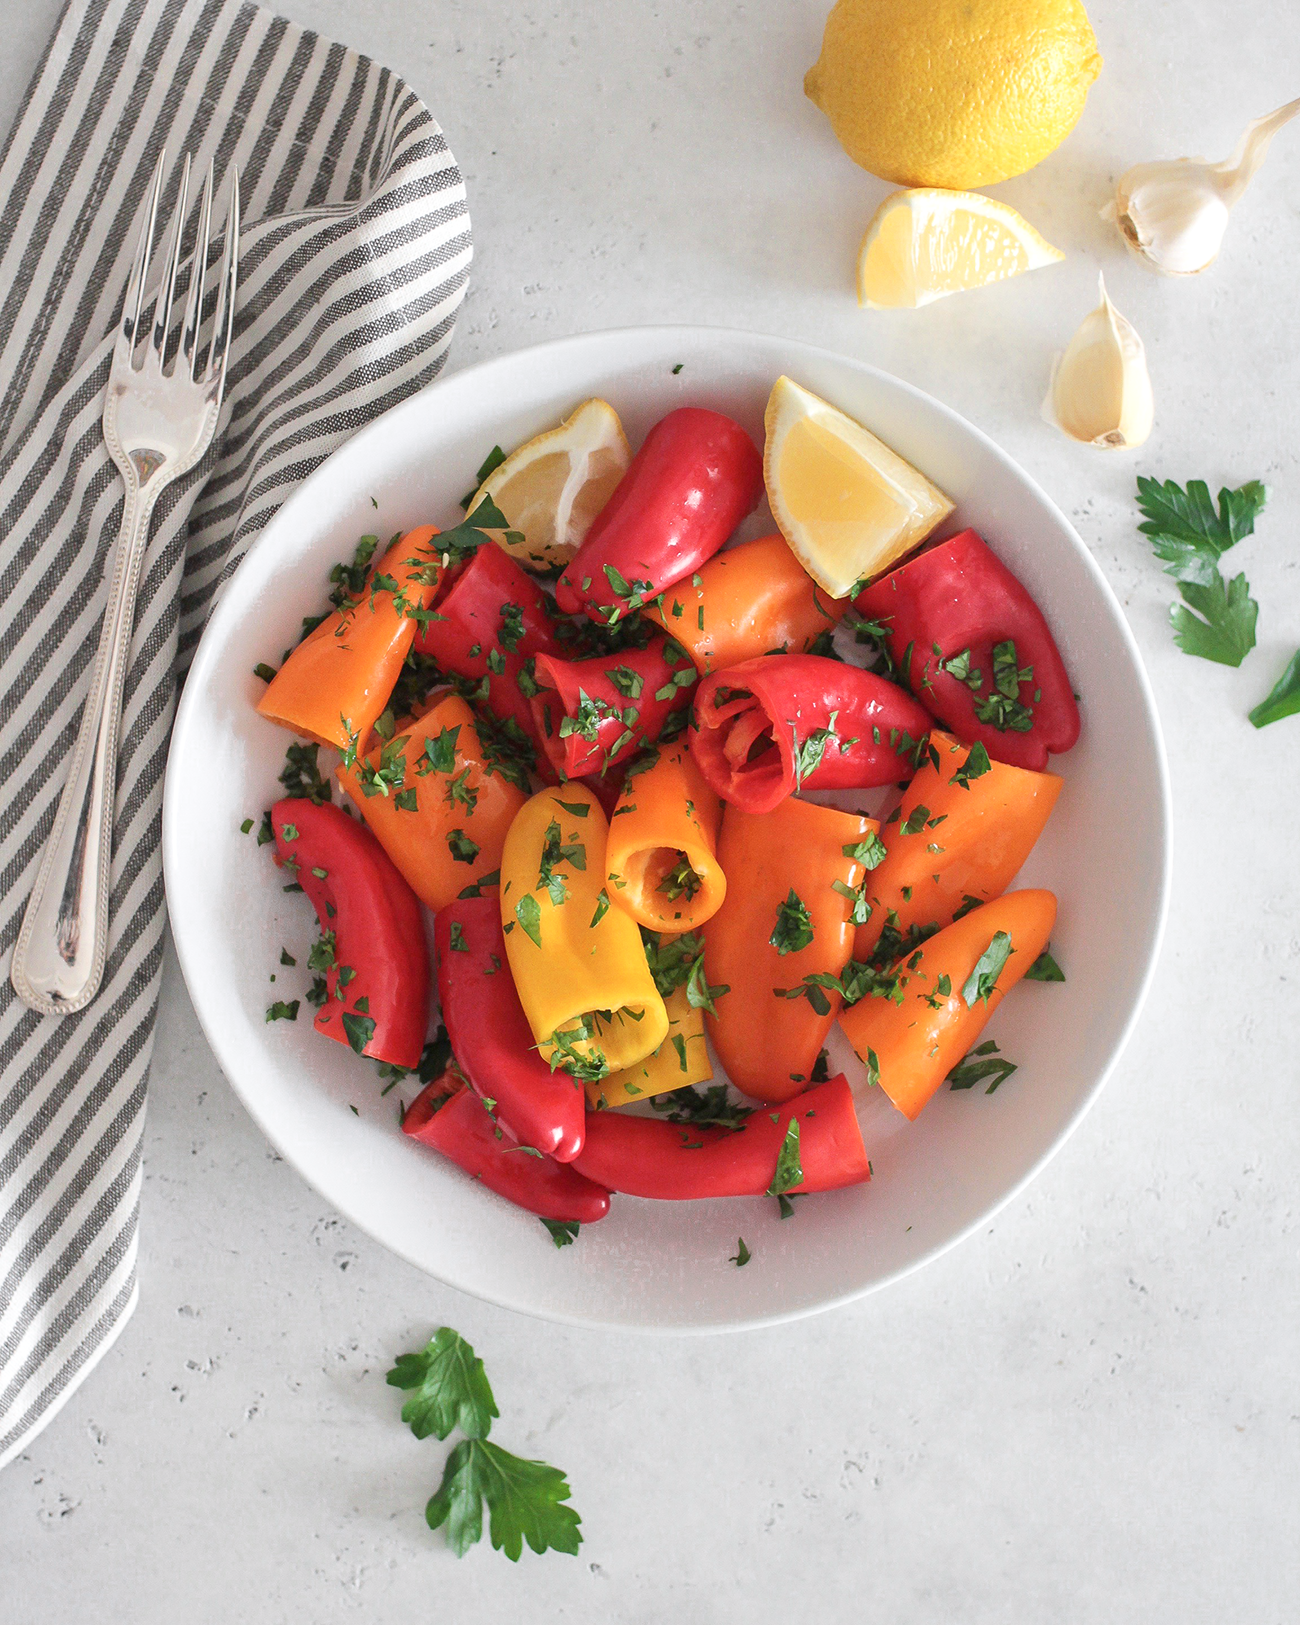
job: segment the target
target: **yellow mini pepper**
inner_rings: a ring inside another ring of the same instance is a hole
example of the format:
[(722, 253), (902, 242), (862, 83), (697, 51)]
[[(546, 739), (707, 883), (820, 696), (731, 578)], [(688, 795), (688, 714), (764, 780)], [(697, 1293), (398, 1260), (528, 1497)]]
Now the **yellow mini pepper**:
[(442, 697), (422, 717), (402, 725), (400, 732), (369, 755), (336, 770), (339, 779), (382, 846), (422, 902), (435, 912), (455, 900), (466, 887), (495, 879), (508, 827), (527, 798), (524, 792), (498, 772), (489, 771), (472, 711), (462, 698), (453, 694)]
[(660, 749), (657, 761), (649, 770), (629, 779), (611, 817), (606, 863), (609, 897), (645, 928), (677, 934), (697, 929), (717, 912), (726, 896), (726, 879), (715, 855), (722, 808), (716, 793), (706, 784), (684, 740)]
[(665, 1004), (669, 1019), (668, 1035), (656, 1051), (640, 1063), (611, 1074), (602, 1080), (590, 1080), (585, 1085), (589, 1104), (596, 1108), (618, 1107), (709, 1080), (713, 1076), (705, 1036), (703, 1010), (692, 1006), (683, 985), (668, 995)]
[(605, 884), (608, 823), (594, 794), (573, 780), (563, 786), (543, 789), (524, 804), (507, 833), (501, 864), (501, 910), (508, 960), (519, 997), (542, 1056), (551, 1061), (558, 1051), (576, 1077), (599, 1077), (637, 1064), (658, 1049), (668, 1034), (670, 1020), (647, 963), (638, 928), (628, 913), (611, 906)]

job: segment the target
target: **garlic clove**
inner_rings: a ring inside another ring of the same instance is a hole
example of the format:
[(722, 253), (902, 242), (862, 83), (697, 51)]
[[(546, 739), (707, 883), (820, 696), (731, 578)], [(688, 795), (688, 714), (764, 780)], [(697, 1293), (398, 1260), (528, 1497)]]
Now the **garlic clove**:
[(1132, 325), (1115, 309), (1106, 292), (1103, 277), (1099, 276), (1100, 305), (1084, 318), (1063, 355), (1054, 358), (1051, 380), (1042, 410), (1043, 417), (1076, 441), (1108, 449), (1130, 449), (1144, 444), (1153, 426), (1153, 394), (1142, 341)]
[(1101, 213), (1116, 223), (1129, 250), (1149, 268), (1168, 275), (1194, 275), (1206, 269), (1217, 256), (1232, 208), (1262, 163), (1274, 134), (1300, 112), (1300, 98), (1249, 124), (1230, 158), (1216, 165), (1195, 157), (1145, 163), (1128, 170), (1118, 181), (1115, 198)]

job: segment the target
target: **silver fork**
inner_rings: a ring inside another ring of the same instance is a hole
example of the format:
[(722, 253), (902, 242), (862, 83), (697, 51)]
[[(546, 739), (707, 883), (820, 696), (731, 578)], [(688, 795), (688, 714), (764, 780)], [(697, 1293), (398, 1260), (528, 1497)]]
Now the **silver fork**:
[[(232, 170), (216, 311), (205, 361), (200, 358), (198, 336), (202, 315), (213, 185), (211, 165), (204, 184), (179, 350), (166, 362), (185, 216), (191, 160), (186, 154), (150, 331), (143, 323), (152, 244), (165, 171), (165, 154), (160, 152), (114, 350), (103, 417), (104, 440), (127, 486), (121, 528), (109, 568), (109, 594), (87, 699), (66, 782), (14, 952), (10, 978), (19, 997), (32, 1009), (52, 1015), (84, 1009), (100, 988), (107, 956), (109, 883), (117, 756), (123, 694), (140, 572), (154, 506), (163, 488), (192, 468), (211, 444), (219, 416), (233, 324), (238, 254), (239, 197), (237, 172)], [(146, 337), (142, 365), (134, 364), (139, 336)]]

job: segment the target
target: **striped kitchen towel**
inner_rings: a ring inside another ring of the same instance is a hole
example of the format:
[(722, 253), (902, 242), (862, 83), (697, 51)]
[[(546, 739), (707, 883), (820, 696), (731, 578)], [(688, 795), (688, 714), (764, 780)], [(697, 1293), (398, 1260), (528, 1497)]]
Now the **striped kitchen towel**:
[[(108, 1347), (133, 1308), (143, 1115), (165, 928), (159, 816), (175, 685), (224, 581), (278, 504), (347, 435), (439, 372), (466, 284), (472, 248), (463, 182), (438, 125), (407, 85), (387, 70), (243, 0), (70, 0), (0, 159), (0, 1466), (32, 1439)], [(212, 158), (218, 182), (237, 163), (244, 202), (239, 304), (221, 431), (200, 468), (162, 494), (144, 567), (124, 703), (111, 878), (111, 934), (103, 991), (82, 1014), (44, 1018), (22, 1006), (8, 980), (13, 946), (54, 812), (87, 689), (106, 594), (105, 561), (121, 520), (123, 486), (103, 444), (100, 421), (115, 327), (158, 150), (165, 145), (170, 166), (162, 217), (175, 199), (182, 153), (189, 152), (200, 175)]]

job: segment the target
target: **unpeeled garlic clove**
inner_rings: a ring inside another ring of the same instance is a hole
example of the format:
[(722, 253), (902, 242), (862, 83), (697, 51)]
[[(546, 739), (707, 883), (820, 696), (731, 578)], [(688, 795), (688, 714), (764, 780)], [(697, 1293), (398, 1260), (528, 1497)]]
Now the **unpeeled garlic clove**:
[(1217, 256), (1232, 208), (1262, 163), (1274, 133), (1300, 112), (1299, 98), (1248, 125), (1230, 158), (1217, 164), (1190, 158), (1151, 162), (1129, 169), (1118, 182), (1115, 198), (1102, 211), (1104, 217), (1115, 221), (1129, 250), (1148, 267), (1168, 275), (1194, 275), (1207, 268)]
[(1107, 296), (1103, 277), (1099, 276), (1100, 305), (1083, 320), (1063, 355), (1054, 358), (1052, 375), (1041, 415), (1075, 440), (1104, 448), (1119, 449), (1138, 447), (1147, 440), (1153, 424), (1153, 395), (1142, 342), (1132, 325), (1117, 311)]

